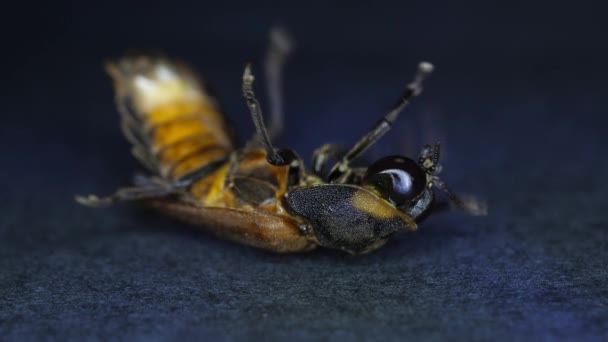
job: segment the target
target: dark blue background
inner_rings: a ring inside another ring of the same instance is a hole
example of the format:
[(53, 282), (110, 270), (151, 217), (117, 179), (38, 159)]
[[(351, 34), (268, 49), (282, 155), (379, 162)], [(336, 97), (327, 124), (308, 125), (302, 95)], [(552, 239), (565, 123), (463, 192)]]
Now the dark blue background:
[[(2, 73), (0, 243), (0, 338), (153, 338), (201, 337), (414, 339), (606, 339), (608, 335), (608, 241), (606, 88), (608, 51), (606, 41), (605, 7), (585, 2), (375, 2), (365, 5), (345, 2), (284, 4), (261, 3), (112, 2), (26, 5), (5, 10)], [(286, 133), (279, 142), (308, 157), (316, 145), (330, 141), (352, 143), (393, 103), (421, 58), (434, 62), (437, 68), (422, 97), (416, 100), (396, 128), (369, 153), (370, 160), (388, 154), (417, 151), (421, 144), (441, 138), (446, 147), (444, 179), (460, 192), (481, 194), (489, 200), (490, 216), (476, 219), (455, 211), (434, 215), (415, 233), (402, 235), (374, 254), (354, 257), (327, 250), (283, 257), (222, 241), (140, 207), (125, 205), (97, 211), (74, 204), (73, 193), (105, 193), (128, 183), (137, 167), (119, 130), (110, 82), (100, 69), (103, 58), (120, 55), (130, 47), (158, 48), (191, 62), (215, 88), (240, 137), (249, 137), (253, 130), (240, 94), (240, 76), (246, 60), (261, 63), (269, 28), (277, 22), (288, 26), (297, 40), (297, 50), (286, 71)]]

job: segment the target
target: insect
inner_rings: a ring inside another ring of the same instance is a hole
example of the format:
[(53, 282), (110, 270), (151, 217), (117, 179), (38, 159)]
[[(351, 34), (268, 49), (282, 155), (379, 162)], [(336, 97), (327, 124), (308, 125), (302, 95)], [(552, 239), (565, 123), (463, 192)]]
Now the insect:
[(434, 188), (441, 190), (453, 204), (471, 214), (482, 215), (486, 213), (485, 203), (474, 199), (462, 199), (453, 193), (438, 176), (442, 168), (439, 162), (440, 144), (426, 145), (416, 160), (401, 156), (386, 156), (366, 167), (354, 167), (353, 162), (390, 130), (403, 108), (422, 91), (422, 84), (434, 68), (427, 62), (420, 63), (414, 78), (406, 87), (395, 106), (350, 148), (341, 148), (334, 144), (324, 144), (313, 152), (311, 169), (307, 169), (302, 160), (294, 150), (275, 148), (271, 140), (280, 132), (282, 124), (281, 79), (282, 66), (291, 48), (291, 42), (285, 32), (279, 29), (271, 31), (271, 41), (266, 60), (267, 79), (271, 105), (271, 122), (267, 129), (260, 104), (253, 90), (254, 77), (250, 64), (245, 67), (242, 80), (242, 91), (257, 132), (243, 148), (236, 148), (218, 105), (207, 89), (187, 66), (163, 57), (145, 55), (127, 56), (107, 64), (106, 69), (113, 80), (123, 133), (132, 145), (132, 153), (150, 173), (146, 176), (137, 176), (133, 186), (119, 189), (110, 196), (100, 198), (94, 195), (76, 198), (80, 204), (97, 207), (124, 201), (137, 201), (205, 228), (219, 236), (248, 245), (280, 253), (308, 251), (320, 246), (358, 254), (373, 251), (399, 232), (417, 230), (417, 223), (430, 213), (435, 196)]

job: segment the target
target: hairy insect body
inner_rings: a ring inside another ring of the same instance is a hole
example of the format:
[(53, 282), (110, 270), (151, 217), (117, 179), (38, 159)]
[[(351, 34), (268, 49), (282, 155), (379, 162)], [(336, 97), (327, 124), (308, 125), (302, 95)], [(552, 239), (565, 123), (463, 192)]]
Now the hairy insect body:
[(108, 64), (107, 69), (114, 80), (118, 105), (123, 113), (123, 128), (133, 144), (135, 155), (164, 178), (178, 180), (207, 164), (214, 161), (224, 159), (233, 149), (233, 143), (227, 132), (225, 122), (213, 99), (190, 73), (186, 67), (170, 63), (161, 58), (145, 57), (125, 57), (114, 63)]
[(153, 199), (147, 203), (170, 215), (208, 229), (216, 235), (244, 244), (280, 253), (308, 251), (318, 246), (315, 236), (311, 234), (309, 224), (300, 218), (289, 214), (282, 199), (287, 191), (288, 168), (269, 165), (266, 161), (266, 151), (257, 148), (244, 151), (235, 151), (233, 160), (228, 160), (206, 176), (194, 182), (187, 189), (187, 195), (182, 195), (181, 200), (167, 199)]
[[(91, 206), (102, 206), (123, 201), (139, 201), (180, 219), (191, 222), (219, 236), (248, 245), (280, 253), (308, 251), (319, 246), (359, 254), (379, 248), (392, 236), (405, 231), (415, 231), (418, 223), (429, 213), (435, 197), (433, 187), (441, 189), (455, 205), (472, 214), (485, 214), (485, 206), (475, 200), (463, 200), (450, 191), (439, 177), (439, 144), (425, 146), (417, 161), (403, 156), (387, 156), (364, 168), (352, 168), (351, 163), (390, 129), (402, 109), (422, 91), (422, 82), (433, 70), (431, 63), (421, 62), (414, 78), (392, 110), (387, 114), (348, 151), (333, 144), (325, 144), (314, 152), (311, 170), (307, 170), (302, 160), (294, 150), (274, 148), (270, 132), (278, 132), (281, 126), (280, 69), (287, 46), (282, 35), (275, 36), (267, 60), (272, 114), (271, 131), (266, 128), (260, 105), (252, 89), (254, 77), (248, 64), (242, 77), (242, 90), (257, 132), (256, 137), (240, 149), (235, 146), (222, 115), (214, 99), (187, 67), (160, 57), (144, 56), (126, 57), (108, 65), (107, 69), (114, 82), (123, 133), (132, 145), (132, 154), (149, 170), (149, 175), (136, 178), (135, 186), (118, 189), (114, 194), (102, 198), (92, 195), (77, 198), (78, 202)], [(329, 160), (338, 161), (326, 171)]]
[(139, 56), (124, 58), (107, 66), (108, 71), (114, 80), (118, 105), (122, 115), (124, 133), (132, 143), (134, 155), (165, 182), (169, 184), (193, 178), (181, 190), (176, 201), (175, 196), (164, 198), (143, 199), (149, 204), (178, 218), (216, 228), (220, 227), (216, 234), (239, 242), (275, 251), (285, 252), (307, 250), (316, 246), (309, 235), (303, 233), (307, 225), (301, 220), (288, 215), (281, 200), (287, 190), (288, 167), (270, 165), (266, 160), (266, 151), (261, 148), (250, 148), (243, 150), (235, 150), (223, 117), (213, 99), (185, 66), (174, 64), (163, 58)]

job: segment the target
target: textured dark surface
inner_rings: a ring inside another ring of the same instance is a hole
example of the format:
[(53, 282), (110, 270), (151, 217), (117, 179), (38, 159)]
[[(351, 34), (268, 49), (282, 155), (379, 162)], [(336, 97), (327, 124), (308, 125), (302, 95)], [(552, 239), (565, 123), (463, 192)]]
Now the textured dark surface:
[[(337, 184), (327, 184), (298, 188), (287, 193), (285, 202), (291, 212), (304, 218), (310, 223), (320, 245), (334, 249), (338, 249), (352, 253), (359, 254), (376, 248), (380, 243), (396, 233), (414, 229), (416, 224), (413, 218), (406, 216), (406, 220), (402, 218), (402, 214), (393, 207), (386, 204), (379, 208), (375, 207), (376, 212), (383, 210), (389, 212), (388, 217), (378, 217), (369, 212), (369, 203), (381, 203), (373, 193), (363, 190), (357, 186)], [(367, 207), (358, 203), (358, 207), (353, 202), (356, 195), (365, 200)]]
[[(376, 8), (344, 2), (331, 7), (310, 5), (275, 7), (257, 3), (213, 7), (200, 3), (118, 3), (34, 6), (10, 11), (9, 27), (3, 63), (0, 192), (0, 340), (54, 338), (175, 339), (179, 337), (380, 339), (566, 339), (599, 340), (608, 338), (608, 244), (606, 79), (605, 10), (585, 5), (547, 1), (502, 6), (481, 2), (465, 6), (416, 3), (401, 5), (375, 2)], [(421, 58), (432, 60), (438, 66), (423, 96), (411, 107), (393, 132), (369, 153), (370, 159), (398, 152), (425, 137), (416, 128), (426, 128), (430, 140), (441, 137), (447, 147), (444, 177), (456, 191), (482, 194), (489, 200), (490, 216), (481, 220), (454, 211), (433, 216), (416, 233), (403, 235), (373, 254), (355, 257), (327, 250), (301, 255), (273, 255), (216, 239), (144, 209), (126, 205), (98, 211), (78, 206), (72, 199), (73, 193), (106, 192), (129, 182), (137, 166), (119, 132), (109, 79), (101, 72), (100, 61), (133, 46), (158, 47), (192, 62), (215, 87), (239, 135), (247, 138), (253, 130), (240, 95), (239, 79), (244, 61), (262, 57), (269, 26), (276, 22), (288, 23), (298, 40), (298, 50), (286, 72), (287, 133), (280, 142), (307, 156), (324, 141), (353, 142), (391, 105)]]

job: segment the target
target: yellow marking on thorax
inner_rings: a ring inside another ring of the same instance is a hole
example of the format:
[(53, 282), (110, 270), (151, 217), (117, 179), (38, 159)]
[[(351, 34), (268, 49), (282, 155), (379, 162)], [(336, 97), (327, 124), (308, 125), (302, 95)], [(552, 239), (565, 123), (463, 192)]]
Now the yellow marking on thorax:
[(190, 190), (191, 194), (207, 206), (227, 207), (231, 207), (234, 200), (231, 196), (232, 193), (225, 188), (225, 183), (227, 175), (230, 169), (230, 163), (228, 162), (223, 165), (211, 173), (193, 184)]
[(266, 151), (262, 148), (257, 148), (248, 151), (248, 152), (239, 162), (239, 169), (245, 170), (259, 168), (269, 168), (276, 179), (278, 185), (277, 196), (281, 198), (287, 190), (287, 186), (289, 166), (275, 166), (269, 164), (266, 158)]
[(408, 215), (402, 212), (381, 198), (376, 196), (367, 190), (360, 189), (355, 192), (352, 199), (352, 205), (356, 208), (376, 218), (381, 219), (401, 218), (403, 220), (411, 226), (415, 227), (416, 225), (415, 221)]

